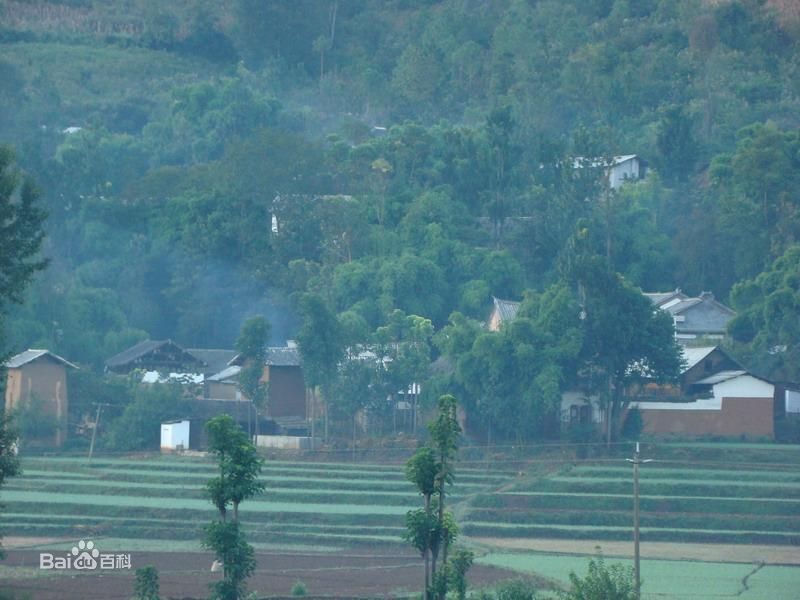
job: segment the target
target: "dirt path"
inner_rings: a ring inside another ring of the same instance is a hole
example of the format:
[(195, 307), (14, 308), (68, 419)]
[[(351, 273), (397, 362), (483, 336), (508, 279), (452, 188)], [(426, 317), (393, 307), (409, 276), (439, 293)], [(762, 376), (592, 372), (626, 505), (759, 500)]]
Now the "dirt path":
[[(711, 544), (690, 544), (663, 542), (648, 542), (641, 545), (641, 557), (646, 558), (657, 558), (679, 560), (697, 560), (713, 562), (731, 562), (800, 565), (800, 548), (795, 546)], [(469, 538), (474, 542), (479, 544), (489, 550), (522, 550), (571, 554), (595, 554), (597, 546), (600, 546), (604, 555), (615, 557), (630, 557), (633, 553), (633, 542), (586, 540), (528, 539)]]

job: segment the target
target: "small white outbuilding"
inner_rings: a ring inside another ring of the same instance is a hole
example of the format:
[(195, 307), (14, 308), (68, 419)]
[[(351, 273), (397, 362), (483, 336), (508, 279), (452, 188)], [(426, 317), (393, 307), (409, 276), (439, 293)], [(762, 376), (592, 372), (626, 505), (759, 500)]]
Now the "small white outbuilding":
[(190, 437), (190, 420), (178, 420), (161, 423), (161, 440), (160, 445), (161, 451), (165, 451), (188, 450)]

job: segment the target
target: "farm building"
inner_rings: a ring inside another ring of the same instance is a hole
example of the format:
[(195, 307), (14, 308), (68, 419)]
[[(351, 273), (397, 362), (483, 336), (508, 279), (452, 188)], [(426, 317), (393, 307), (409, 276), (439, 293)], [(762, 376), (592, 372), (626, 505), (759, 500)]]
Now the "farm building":
[(145, 340), (121, 352), (106, 360), (106, 371), (121, 374), (127, 374), (137, 369), (145, 371), (156, 371), (160, 373), (203, 373), (205, 369), (204, 362), (171, 340)]
[(191, 420), (177, 420), (165, 422), (161, 424), (161, 438), (160, 445), (161, 451), (172, 451), (190, 449), (190, 438)]
[(493, 297), (493, 307), (486, 326), (489, 331), (499, 331), (503, 324), (514, 320), (520, 307), (520, 302), (505, 300)]
[(77, 369), (78, 367), (65, 359), (44, 349), (30, 349), (12, 357), (3, 365), (8, 369), (5, 397), (5, 409), (7, 413), (41, 402), (44, 414), (54, 419), (54, 431), (51, 442), (58, 446), (62, 445), (66, 437), (68, 408), (67, 369)]
[(742, 370), (719, 372), (694, 383), (693, 387), (698, 391), (704, 390), (708, 396), (688, 402), (632, 402), (629, 408), (637, 408), (642, 416), (644, 434), (658, 435), (740, 437), (773, 439), (775, 434), (774, 426), (776, 385)]
[(635, 181), (644, 178), (646, 171), (646, 163), (638, 157), (638, 155), (633, 154), (631, 155), (625, 155), (615, 156), (611, 158), (592, 158), (576, 157), (573, 163), (573, 168), (578, 169), (587, 168), (596, 169), (603, 168), (608, 186), (612, 190), (617, 189), (625, 183), (629, 181)]
[(699, 297), (690, 297), (682, 293), (679, 288), (672, 292), (645, 293), (655, 306), (667, 312), (672, 316), (677, 340), (682, 343), (689, 343), (700, 338), (720, 340), (725, 338), (728, 322), (737, 314), (732, 309), (716, 300), (712, 292), (702, 292)]
[[(776, 402), (790, 397), (784, 389), (749, 373), (719, 346), (703, 347), (682, 347), (684, 367), (678, 383), (673, 385), (650, 383), (631, 385), (624, 394), (632, 400), (628, 408), (636, 408), (641, 412), (644, 433), (656, 435), (775, 438), (774, 422), (780, 408)], [(563, 424), (601, 424), (604, 420), (604, 412), (598, 396), (572, 389), (562, 394), (561, 419)]]

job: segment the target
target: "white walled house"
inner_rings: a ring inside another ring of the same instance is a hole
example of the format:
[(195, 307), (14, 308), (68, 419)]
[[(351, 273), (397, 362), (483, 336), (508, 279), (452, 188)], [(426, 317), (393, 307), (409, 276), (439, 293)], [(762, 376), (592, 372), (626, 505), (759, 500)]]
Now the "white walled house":
[(659, 435), (733, 437), (763, 438), (775, 439), (775, 385), (743, 370), (719, 372), (693, 384), (693, 388), (706, 389), (707, 397), (689, 402), (632, 402), (630, 407), (639, 409), (643, 422), (643, 431), (648, 434)]

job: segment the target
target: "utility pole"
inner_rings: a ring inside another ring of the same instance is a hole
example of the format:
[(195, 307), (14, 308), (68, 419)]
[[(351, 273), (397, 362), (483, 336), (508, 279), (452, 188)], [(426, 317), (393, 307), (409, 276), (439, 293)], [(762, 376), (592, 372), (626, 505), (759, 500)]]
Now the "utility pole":
[(639, 443), (637, 440), (635, 448), (634, 459), (625, 459), (633, 464), (634, 512), (633, 520), (634, 534), (634, 561), (635, 595), (637, 599), (640, 599), (640, 551), (639, 528), (639, 465), (645, 463), (652, 462), (652, 459), (641, 460), (640, 455), (640, 450)]
[(88, 457), (88, 461), (91, 462), (96, 438), (97, 431), (102, 410), (102, 406), (112, 406), (107, 403), (97, 403), (97, 407), (96, 416), (93, 428), (93, 430)]

